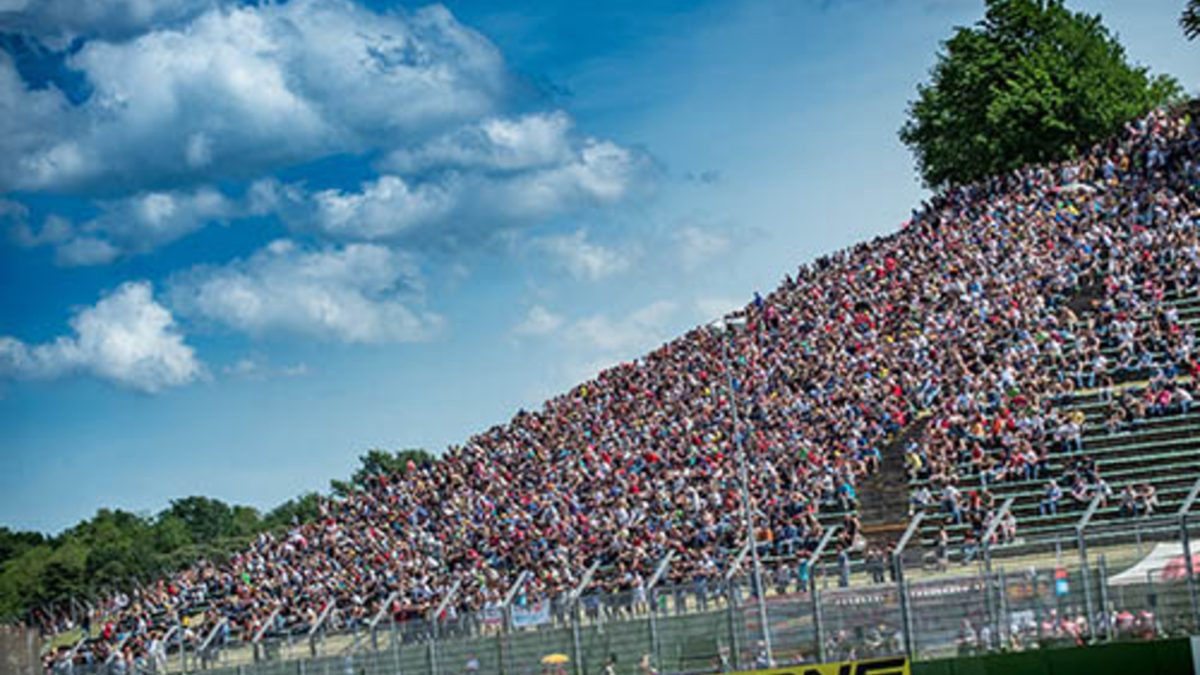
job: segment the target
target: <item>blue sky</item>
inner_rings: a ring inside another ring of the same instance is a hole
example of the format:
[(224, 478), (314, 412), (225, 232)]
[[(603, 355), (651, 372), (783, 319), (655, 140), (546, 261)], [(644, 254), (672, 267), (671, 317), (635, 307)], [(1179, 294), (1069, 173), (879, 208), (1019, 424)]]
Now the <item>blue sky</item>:
[[(105, 505), (154, 513), (173, 497), (200, 493), (264, 508), (350, 473), (360, 453), (371, 447), (445, 449), (619, 360), (627, 359), (774, 286), (802, 260), (895, 228), (924, 195), (897, 136), (905, 105), (951, 28), (977, 19), (982, 3), (965, 1), (685, 2), (530, 3), (448, 2), (442, 7), (334, 0), (242, 4), (205, 0), (161, 0), (151, 12), (132, 0), (0, 1), (0, 221), (0, 524), (55, 532)], [(1200, 83), (1200, 58), (1174, 25), (1182, 2), (1071, 2), (1104, 15), (1136, 61), (1178, 77), (1192, 94)]]

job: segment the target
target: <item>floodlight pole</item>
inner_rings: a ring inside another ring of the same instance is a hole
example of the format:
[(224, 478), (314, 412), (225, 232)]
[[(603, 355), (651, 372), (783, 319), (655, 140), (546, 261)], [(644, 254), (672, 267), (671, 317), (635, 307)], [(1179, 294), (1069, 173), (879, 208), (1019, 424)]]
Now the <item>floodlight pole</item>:
[(763, 641), (768, 667), (774, 663), (773, 652), (763, 585), (761, 560), (758, 552), (749, 485), (749, 475), (747, 455), (739, 430), (740, 424), (729, 344), (736, 326), (727, 317), (720, 321), (722, 332), (722, 352), (729, 393), (729, 405), (732, 418), (732, 440), (738, 460), (743, 513), (753, 565), (753, 584), (757, 600), (757, 606)]

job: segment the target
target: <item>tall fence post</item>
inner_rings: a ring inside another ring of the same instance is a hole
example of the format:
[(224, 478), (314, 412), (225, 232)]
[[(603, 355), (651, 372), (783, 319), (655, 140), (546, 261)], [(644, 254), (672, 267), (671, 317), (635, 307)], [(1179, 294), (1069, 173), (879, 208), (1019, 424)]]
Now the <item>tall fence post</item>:
[(530, 573), (526, 570), (521, 572), (505, 596), (500, 607), (501, 617), (501, 626), (498, 635), (498, 650), (499, 672), (503, 675), (508, 672), (507, 654), (505, 648), (505, 643), (512, 626), (511, 605), (517, 595), (524, 587), (530, 577)]
[(819, 660), (823, 662), (826, 660), (823, 620), (823, 615), (820, 600), (820, 594), (817, 583), (817, 571), (820, 557), (839, 528), (838, 524), (827, 528), (810, 558), (810, 572), (811, 594), (813, 609), (814, 630)]
[(580, 606), (580, 598), (591, 582), (600, 565), (601, 560), (595, 560), (584, 573), (578, 585), (569, 593), (568, 600), (570, 608), (572, 636), (574, 655), (574, 668), (576, 675), (583, 675), (583, 658), (580, 631), (581, 614), (579, 610)]
[(656, 592), (657, 586), (669, 568), (676, 554), (672, 549), (660, 562), (644, 590), (646, 600), (649, 604), (649, 612), (648, 623), (650, 642), (650, 650), (655, 659), (655, 663), (661, 671), (663, 665), (661, 654), (661, 647), (658, 633), (657, 618), (658, 610)]
[(724, 579), (725, 585), (727, 612), (730, 636), (730, 647), (733, 657), (734, 667), (741, 670), (741, 650), (739, 642), (738, 623), (744, 623), (739, 607), (739, 594), (735, 587), (735, 576), (740, 569), (746, 556), (750, 554), (751, 546), (748, 541), (742, 548), (731, 563), (725, 573)]
[(995, 648), (1002, 651), (1008, 642), (1008, 637), (1011, 632), (1011, 617), (1008, 605), (1007, 581), (1004, 569), (1002, 566), (996, 574), (997, 580), (998, 621), (993, 630), (996, 642)]
[(432, 623), (431, 639), (429, 643), (429, 658), (432, 675), (440, 675), (440, 666), (438, 656), (438, 646), (440, 634), (441, 617), (447, 610), (456, 597), (462, 584), (462, 577), (456, 579), (434, 611), (430, 619)]
[(1190, 511), (1200, 492), (1200, 479), (1196, 480), (1178, 512), (1181, 544), (1184, 556), (1188, 590), (1192, 615), (1192, 630), (1195, 631), (1200, 625), (1200, 599), (1197, 594), (1197, 585), (1195, 579), (1195, 573), (1191, 550), (1190, 534), (1188, 528), (1188, 523)]
[(1105, 555), (1101, 553), (1098, 558), (1098, 570), (1101, 613), (1105, 617), (1104, 626), (1104, 634), (1105, 640), (1111, 642), (1113, 638), (1113, 614), (1108, 595), (1107, 583), (1108, 577)]
[(277, 605), (268, 617), (254, 634), (252, 638), (252, 648), (254, 661), (257, 662), (266, 658), (264, 652), (261, 642), (266, 632), (274, 622), (281, 610), (282, 605)]
[(924, 511), (917, 511), (895, 547), (893, 555), (894, 576), (896, 580), (904, 642), (905, 653), (910, 660), (914, 659), (915, 643), (912, 628), (913, 624), (907, 584), (904, 574), (903, 554), (910, 540), (918, 530), (926, 515)]
[(814, 574), (811, 584), (811, 595), (814, 629), (814, 637), (816, 644), (816, 652), (819, 662), (824, 662), (827, 660), (823, 619), (820, 596), (820, 590), (816, 582)]
[(177, 642), (180, 659), (180, 671), (186, 675), (187, 671), (185, 632), (181, 617), (177, 613), (176, 618), (178, 631), (177, 634)]
[(983, 570), (982, 579), (985, 607), (993, 636), (997, 636), (999, 628), (999, 615), (995, 587), (995, 577), (992, 566), (992, 547), (991, 542), (1001, 522), (1009, 512), (1015, 500), (1015, 496), (1009, 496), (1002, 504), (999, 510), (995, 512), (986, 525), (980, 541), (982, 549), (982, 562)]
[(1090, 581), (1089, 565), (1087, 557), (1087, 545), (1085, 535), (1086, 528), (1098, 508), (1102, 498), (1102, 494), (1097, 494), (1092, 500), (1085, 512), (1081, 517), (1076, 526), (1076, 538), (1081, 567), (1081, 581), (1083, 588), (1089, 635), (1094, 635), (1095, 615), (1094, 617), (1092, 591)]
[(732, 576), (726, 576), (727, 582), (725, 586), (726, 600), (726, 611), (730, 644), (729, 649), (731, 654), (733, 666), (737, 670), (742, 670), (741, 651), (739, 643), (737, 628), (735, 617), (738, 613), (737, 595), (734, 591), (731, 581), (732, 581)]

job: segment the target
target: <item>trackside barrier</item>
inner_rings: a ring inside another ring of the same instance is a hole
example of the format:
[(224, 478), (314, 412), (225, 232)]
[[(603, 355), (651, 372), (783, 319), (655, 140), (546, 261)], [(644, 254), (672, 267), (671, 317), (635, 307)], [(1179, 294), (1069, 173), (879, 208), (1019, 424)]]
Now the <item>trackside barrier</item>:
[[(1174, 510), (1168, 514), (1119, 521), (1085, 520), (1073, 535), (1051, 547), (1022, 546), (1020, 540), (991, 541), (995, 527), (983, 528), (984, 545), (937, 549), (920, 533), (939, 526), (918, 513), (888, 560), (853, 569), (823, 553), (840, 533), (831, 525), (809, 553), (769, 557), (764, 568), (761, 613), (746, 546), (730, 553), (716, 574), (684, 573), (680, 554), (644, 564), (648, 581), (628, 590), (613, 590), (613, 573), (594, 564), (579, 574), (576, 588), (560, 597), (538, 597), (532, 574), (522, 573), (495, 604), (470, 612), (451, 599), (436, 610), (412, 610), (402, 595), (388, 596), (384, 611), (329, 605), (309, 623), (288, 623), (282, 612), (250, 631), (232, 631), (218, 623), (160, 632), (155, 656), (112, 652), (86, 640), (62, 649), (52, 668), (56, 675), (136, 675), (202, 671), (214, 675), (447, 675), (467, 672), (519, 675), (542, 672), (542, 658), (553, 655), (566, 663), (551, 669), (572, 675), (598, 675), (614, 659), (617, 673), (638, 673), (642, 662), (662, 673), (726, 672), (760, 667), (903, 656), (916, 663), (951, 657), (1047, 649), (1063, 645), (1138, 642), (1195, 634), (1199, 623), (1194, 597), (1196, 567), (1183, 550), (1191, 548), (1188, 511)], [(770, 635), (769, 654), (762, 636)]]

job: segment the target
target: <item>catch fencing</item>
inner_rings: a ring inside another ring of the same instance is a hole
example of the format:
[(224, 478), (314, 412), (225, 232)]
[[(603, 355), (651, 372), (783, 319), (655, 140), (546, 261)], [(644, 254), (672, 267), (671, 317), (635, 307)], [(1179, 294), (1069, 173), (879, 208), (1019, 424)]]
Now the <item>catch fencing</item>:
[(208, 675), (410, 675), (565, 673), (587, 675), (602, 673), (611, 661), (616, 673), (689, 673), (725, 671), (794, 663), (905, 655), (917, 661), (951, 656), (1195, 634), (1200, 621), (1195, 577), (1200, 568), (1187, 553), (1197, 529), (1188, 516), (1200, 483), (1177, 514), (1092, 523), (1089, 508), (1072, 531), (1047, 539), (958, 547), (941, 553), (920, 544), (920, 517), (914, 519), (889, 564), (874, 567), (829, 560), (810, 569), (798, 562), (764, 557), (763, 596), (756, 593), (753, 570), (742, 554), (729, 575), (677, 585), (657, 583), (672, 561), (664, 559), (651, 582), (639, 591), (601, 592), (586, 582), (564, 598), (524, 598), (519, 584), (500, 605), (472, 613), (456, 613), (449, 603), (423, 617), (401, 620), (393, 616), (365, 617), (346, 608), (329, 607), (309, 626), (236, 638), (222, 624), (178, 633), (147, 656), (114, 655), (101, 663), (80, 659), (78, 651), (51, 666), (60, 675), (127, 675), (204, 672)]

